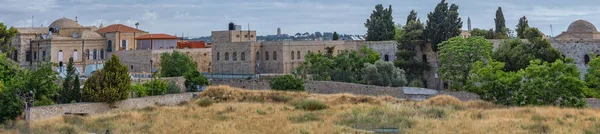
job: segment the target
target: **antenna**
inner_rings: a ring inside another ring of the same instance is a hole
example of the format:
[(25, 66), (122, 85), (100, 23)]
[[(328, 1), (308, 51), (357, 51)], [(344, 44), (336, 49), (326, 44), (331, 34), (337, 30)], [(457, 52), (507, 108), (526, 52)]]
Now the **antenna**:
[(553, 29), (552, 24), (550, 24), (551, 32), (551, 37), (553, 37)]
[(33, 25), (34, 20), (34, 16), (32, 14), (32, 21), (31, 19), (32, 23), (31, 21), (31, 27), (35, 27)]

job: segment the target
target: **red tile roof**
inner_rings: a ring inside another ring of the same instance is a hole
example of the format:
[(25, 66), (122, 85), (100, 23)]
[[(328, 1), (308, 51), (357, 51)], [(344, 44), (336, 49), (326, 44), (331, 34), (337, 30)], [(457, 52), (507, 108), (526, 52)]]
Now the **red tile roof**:
[(135, 28), (134, 28), (121, 24), (112, 24), (114, 25), (107, 26), (103, 28), (96, 30), (97, 33), (102, 33), (119, 32), (146, 32)]
[(137, 40), (143, 40), (158, 39), (178, 39), (178, 37), (170, 35), (164, 34), (149, 34), (135, 38)]

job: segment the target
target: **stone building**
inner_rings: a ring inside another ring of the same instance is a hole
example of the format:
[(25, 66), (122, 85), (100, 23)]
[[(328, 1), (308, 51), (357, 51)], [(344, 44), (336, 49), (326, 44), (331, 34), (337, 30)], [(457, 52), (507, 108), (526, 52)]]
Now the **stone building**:
[(151, 50), (149, 49), (145, 49), (126, 51), (119, 51), (115, 53), (123, 64), (128, 67), (130, 73), (135, 74), (149, 74), (153, 71), (160, 70), (160, 63), (161, 57), (160, 59), (161, 54), (166, 53), (172, 53), (173, 51), (177, 51), (186, 54), (196, 62), (198, 71), (203, 72), (211, 72), (211, 63), (212, 65), (211, 56), (212, 56), (210, 48), (201, 48), (189, 49), (155, 49)]
[(577, 20), (569, 25), (568, 29), (555, 37), (551, 38), (551, 42), (552, 46), (560, 51), (566, 58), (573, 58), (576, 65), (583, 74), (587, 73), (588, 63), (591, 59), (592, 55), (600, 55), (600, 33), (593, 24), (585, 20)]
[(144, 31), (121, 24), (114, 24), (97, 30), (96, 32), (102, 35), (102, 37), (106, 38), (107, 42), (106, 47), (107, 52), (110, 52), (124, 50), (135, 50), (137, 47), (137, 41), (134, 39), (147, 34), (149, 33)]
[[(275, 41), (257, 42), (253, 39), (241, 41), (237, 38), (231, 39), (231, 37), (237, 37), (238, 31), (231, 30), (229, 31), (214, 31), (210, 38), (213, 39), (212, 55), (213, 74), (288, 74), (293, 73), (295, 68), (301, 64), (305, 55), (312, 52), (317, 53), (324, 53), (327, 47), (334, 47), (334, 55), (336, 55), (344, 50), (357, 50), (364, 46), (371, 48), (381, 55), (381, 60), (391, 61), (395, 60), (396, 49), (397, 45), (395, 41), (378, 41), (374, 42), (362, 41)], [(255, 32), (250, 34), (255, 34)]]
[[(68, 18), (61, 18), (51, 23), (48, 27), (22, 28), (16, 28), (18, 31), (17, 35), (13, 38), (12, 45), (18, 48), (9, 56), (19, 63), (23, 68), (32, 65), (35, 67), (38, 62), (49, 62), (56, 63), (64, 67), (70, 58), (74, 58), (75, 67), (83, 73), (89, 75), (90, 71), (84, 71), (89, 64), (102, 64), (112, 52), (119, 50), (115, 45), (122, 45), (126, 46), (125, 48), (135, 49), (135, 44), (130, 46), (126, 43), (135, 42), (135, 37), (144, 35), (148, 33), (119, 24), (98, 28), (94, 26), (81, 26), (78, 22)], [(124, 43), (114, 43), (118, 40)], [(122, 50), (127, 50), (123, 48)]]

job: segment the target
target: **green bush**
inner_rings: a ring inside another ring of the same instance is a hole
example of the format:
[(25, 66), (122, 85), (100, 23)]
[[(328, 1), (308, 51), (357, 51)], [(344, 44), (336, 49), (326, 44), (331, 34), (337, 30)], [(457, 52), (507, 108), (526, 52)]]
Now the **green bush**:
[(174, 53), (165, 53), (161, 54), (160, 66), (161, 68), (160, 72), (163, 77), (177, 77), (185, 75), (183, 74), (193, 70), (197, 70), (197, 64), (188, 56), (181, 52), (175, 51), (172, 52)]
[(199, 101), (195, 102), (200, 106), (203, 107), (207, 107), (213, 104), (215, 102), (211, 99), (206, 97), (203, 97), (197, 100)]
[(147, 94), (151, 96), (160, 95), (164, 95), (167, 91), (168, 84), (167, 82), (160, 79), (155, 79), (151, 81), (143, 84), (143, 85), (147, 90)]
[(300, 91), (304, 91), (304, 83), (302, 79), (295, 78), (294, 76), (290, 75), (286, 75), (282, 76), (271, 79), (269, 83), (271, 88), (277, 90), (285, 90)]
[(314, 111), (318, 110), (327, 109), (328, 107), (328, 105), (321, 101), (312, 99), (305, 99), (298, 102), (295, 104), (294, 105), (296, 109), (301, 109), (310, 111)]
[(131, 85), (132, 92), (133, 90), (136, 96), (137, 94), (137, 97), (143, 97), (148, 95), (148, 88), (147, 88), (141, 84), (135, 84)]
[(210, 85), (210, 84), (207, 78), (204, 77), (199, 71), (195, 70), (188, 72), (184, 74), (185, 81), (185, 85), (188, 89), (188, 92), (192, 91), (196, 91), (195, 90), (191, 90), (193, 89), (198, 85), (202, 86), (205, 85)]
[(167, 87), (167, 93), (170, 94), (174, 94), (181, 93), (181, 90), (177, 85), (175, 81), (169, 81)]
[(410, 87), (424, 87), (424, 84), (422, 80), (418, 79), (415, 79), (411, 81), (408, 85)]

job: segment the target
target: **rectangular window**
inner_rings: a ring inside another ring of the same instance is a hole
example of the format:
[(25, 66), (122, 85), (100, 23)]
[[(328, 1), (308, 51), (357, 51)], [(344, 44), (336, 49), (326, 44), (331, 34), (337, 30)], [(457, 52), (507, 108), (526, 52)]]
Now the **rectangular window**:
[(46, 56), (46, 51), (42, 51), (42, 57), (45, 62)]
[(31, 61), (31, 53), (32, 52), (28, 51), (26, 53), (26, 61)]

